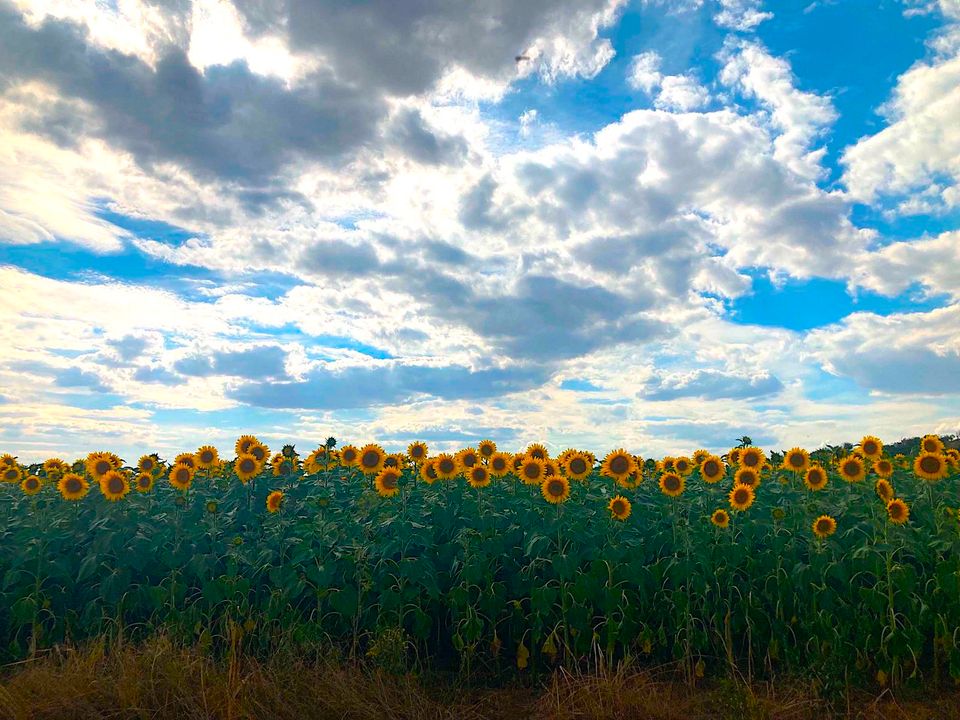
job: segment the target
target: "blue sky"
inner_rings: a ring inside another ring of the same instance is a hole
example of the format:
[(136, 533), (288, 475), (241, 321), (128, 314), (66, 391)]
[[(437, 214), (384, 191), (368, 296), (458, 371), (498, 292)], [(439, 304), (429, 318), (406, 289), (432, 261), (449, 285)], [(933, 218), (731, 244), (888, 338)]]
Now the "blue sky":
[(761, 0), (534, 0), (513, 6), (429, 1), (398, 13), (393, 2), (370, 2), (361, 9), (297, 0), (251, 11), (249, 4), (207, 0), (178, 5), (0, 0), (0, 94), (0, 314), (5, 352), (0, 358), (0, 449), (27, 459), (79, 455), (104, 446), (131, 457), (150, 450), (170, 453), (213, 441), (226, 455), (241, 432), (308, 449), (331, 434), (348, 442), (380, 441), (393, 450), (420, 436), (437, 449), (453, 449), (487, 436), (511, 448), (532, 442), (654, 454), (725, 448), (743, 433), (774, 449), (855, 440), (868, 431), (887, 439), (960, 429), (960, 7), (955, 0), (765, 2)]

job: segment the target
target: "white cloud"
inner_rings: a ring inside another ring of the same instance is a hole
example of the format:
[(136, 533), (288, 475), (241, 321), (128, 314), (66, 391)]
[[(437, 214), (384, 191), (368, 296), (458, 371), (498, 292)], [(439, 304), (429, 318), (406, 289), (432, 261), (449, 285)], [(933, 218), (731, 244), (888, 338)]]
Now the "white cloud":
[(929, 295), (946, 294), (960, 301), (960, 231), (944, 232), (935, 237), (905, 242), (895, 242), (864, 255), (857, 264), (853, 282), (857, 285), (885, 295), (896, 295), (916, 284), (922, 287)]
[(740, 31), (752, 31), (761, 23), (773, 17), (773, 13), (760, 10), (763, 4), (762, 0), (719, 0), (720, 10), (714, 17), (714, 21), (720, 26)]
[(709, 92), (690, 74), (672, 75), (664, 75), (660, 70), (662, 59), (656, 51), (647, 51), (634, 56), (629, 67), (627, 81), (631, 87), (642, 90), (653, 98), (655, 107), (663, 109), (681, 111), (697, 110), (707, 105), (710, 99)]

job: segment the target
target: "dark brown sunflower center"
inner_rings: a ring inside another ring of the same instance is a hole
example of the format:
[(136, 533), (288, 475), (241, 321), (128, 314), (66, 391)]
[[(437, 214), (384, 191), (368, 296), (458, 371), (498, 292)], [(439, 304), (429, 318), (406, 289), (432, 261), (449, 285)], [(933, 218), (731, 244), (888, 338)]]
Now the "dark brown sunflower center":
[(141, 476), (138, 480), (139, 487), (144, 488), (149, 487), (150, 481), (150, 476)]
[(811, 484), (817, 485), (821, 483), (824, 478), (822, 473), (818, 470), (811, 470), (809, 474), (808, 478)]
[(860, 470), (860, 467), (858, 463), (854, 461), (850, 461), (845, 463), (843, 469), (845, 474), (849, 476), (854, 476), (858, 474)]
[(679, 478), (673, 475), (669, 475), (664, 478), (664, 485), (667, 490), (674, 491), (678, 490), (680, 485)]
[(675, 464), (675, 468), (681, 472), (685, 472), (688, 468), (688, 464), (682, 460), (678, 460)]
[(565, 490), (564, 483), (559, 480), (554, 480), (548, 483), (548, 492), (551, 496), (555, 497), (559, 497), (563, 495)]
[(111, 468), (112, 470), (112, 465), (108, 461), (104, 460), (98, 460), (95, 465), (95, 470), (97, 473), (102, 475), (107, 473)]
[(476, 455), (472, 453), (465, 453), (462, 457), (462, 462), (465, 467), (470, 468), (476, 465), (478, 459)]
[(264, 448), (260, 446), (254, 446), (250, 452), (257, 460), (262, 460), (266, 457), (266, 452)]
[(615, 514), (620, 515), (624, 513), (626, 508), (624, 502), (620, 500), (616, 500), (613, 504), (613, 508), (612, 509)]
[(899, 519), (903, 514), (903, 507), (899, 504), (893, 504), (890, 508), (890, 513), (891, 517)]
[(472, 469), (472, 477), (474, 481), (481, 482), (485, 480), (487, 475), (486, 470), (481, 467), (477, 467)]
[(717, 475), (719, 472), (719, 467), (718, 463), (714, 460), (709, 460), (704, 464), (703, 468), (706, 475), (711, 477)]
[(504, 458), (493, 458), (491, 465), (495, 470), (499, 472), (505, 469), (506, 465)]
[(611, 471), (615, 474), (627, 474), (629, 467), (629, 462), (627, 458), (621, 455), (618, 455), (611, 459), (610, 466)]
[(395, 489), (398, 484), (398, 476), (394, 473), (385, 473), (381, 480), (383, 486), (388, 489)]
[(437, 479), (437, 474), (436, 467), (432, 464), (426, 468), (426, 473), (429, 478), (433, 479)]
[(153, 460), (148, 458), (141, 462), (141, 469), (148, 471), (153, 468)]
[(384, 461), (384, 466), (389, 467), (398, 467), (398, 460), (393, 457), (387, 457)]
[(9, 480), (17, 478), (19, 474), (18, 470), (15, 468), (9, 468), (4, 471), (4, 477)]
[(256, 466), (254, 460), (250, 458), (246, 458), (241, 461), (240, 466), (240, 470), (245, 473), (249, 473), (253, 472)]
[(369, 451), (364, 453), (361, 459), (361, 464), (367, 468), (372, 468), (377, 466), (380, 461), (380, 454), (374, 451)]
[(39, 485), (39, 481), (33, 477), (27, 478), (26, 485), (27, 489), (31, 490), (35, 490)]
[(200, 457), (201, 462), (206, 463), (211, 463), (213, 460), (213, 452), (209, 450), (204, 450), (206, 451), (201, 452)]
[(530, 455), (535, 458), (540, 459), (544, 459), (545, 455), (544, 451), (538, 448), (530, 451)]
[(539, 466), (533, 463), (530, 463), (524, 466), (523, 471), (525, 477), (533, 479), (539, 477), (540, 473), (540, 469)]
[(921, 459), (920, 463), (920, 467), (924, 472), (931, 473), (935, 473), (939, 472), (941, 468), (941, 464), (938, 458), (929, 456), (928, 456)]
[(878, 448), (877, 447), (876, 443), (872, 441), (868, 441), (861, 446), (865, 454), (871, 455), (876, 454)]
[(828, 533), (831, 527), (830, 521), (823, 519), (818, 522), (818, 531), (822, 533)]
[(455, 465), (454, 461), (448, 458), (443, 458), (439, 463), (439, 471), (445, 474), (452, 473), (455, 469)]
[(179, 482), (183, 483), (187, 482), (190, 478), (190, 472), (186, 467), (177, 469), (176, 477)]
[(794, 453), (789, 456), (789, 464), (793, 467), (797, 468), (802, 467), (804, 463), (804, 459), (802, 455), (798, 453)]
[(411, 451), (411, 455), (416, 458), (423, 457), (423, 448), (420, 446), (414, 446)]
[(69, 493), (76, 493), (80, 492), (82, 488), (81, 480), (75, 477), (70, 477), (72, 478), (68, 478), (65, 484), (66, 491)]
[(117, 476), (113, 476), (109, 478), (107, 484), (107, 488), (111, 494), (119, 494), (123, 492), (124, 488), (124, 484), (123, 479)]
[(484, 457), (489, 457), (493, 454), (494, 450), (493, 446), (488, 445), (484, 445), (480, 447), (480, 452)]
[(931, 440), (925, 440), (923, 444), (924, 449), (929, 452), (934, 452), (938, 449), (936, 441)]
[(759, 456), (755, 453), (747, 453), (742, 456), (742, 463), (746, 466), (750, 467), (754, 467), (759, 464)]
[(749, 497), (749, 493), (744, 489), (738, 489), (733, 497), (738, 504), (742, 504), (746, 503)]
[(581, 474), (587, 471), (587, 467), (586, 462), (583, 458), (577, 457), (570, 461), (569, 467), (572, 472), (576, 474)]

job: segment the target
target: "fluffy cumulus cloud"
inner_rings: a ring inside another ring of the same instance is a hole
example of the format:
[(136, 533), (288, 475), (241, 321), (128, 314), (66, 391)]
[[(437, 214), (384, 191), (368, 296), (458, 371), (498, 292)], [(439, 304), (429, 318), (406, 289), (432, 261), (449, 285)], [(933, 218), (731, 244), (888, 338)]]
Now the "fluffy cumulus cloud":
[[(956, 202), (956, 47), (950, 8), (915, 3), (909, 9), (942, 19), (925, 57), (902, 69), (882, 110), (884, 124), (830, 155), (828, 141), (839, 116), (832, 97), (764, 44), (761, 30), (777, 22), (773, 5), (747, 0), (629, 5), (621, 0), (372, 3), (130, 0), (113, 4), (35, 0), (0, 0), (0, 384), (0, 448), (29, 456), (78, 453), (106, 445), (130, 454), (152, 447), (167, 452), (208, 440), (228, 451), (237, 433), (256, 430), (270, 442), (378, 438), (393, 447), (419, 437), (449, 448), (486, 435), (511, 446), (544, 440), (550, 447), (628, 445), (646, 453), (724, 446), (745, 432), (764, 444), (816, 443), (854, 438), (866, 417), (879, 432), (903, 433), (950, 425), (957, 396), (960, 236), (943, 222)], [(738, 305), (787, 282), (814, 289), (825, 282), (888, 301), (895, 311), (857, 312), (810, 331), (796, 331), (789, 316), (751, 326)], [(856, 220), (877, 209), (888, 220), (937, 214), (937, 227), (888, 237), (883, 226)], [(665, 38), (694, 24), (710, 28), (714, 51), (704, 62)], [(661, 31), (624, 44), (617, 24), (629, 13), (652, 13)]]

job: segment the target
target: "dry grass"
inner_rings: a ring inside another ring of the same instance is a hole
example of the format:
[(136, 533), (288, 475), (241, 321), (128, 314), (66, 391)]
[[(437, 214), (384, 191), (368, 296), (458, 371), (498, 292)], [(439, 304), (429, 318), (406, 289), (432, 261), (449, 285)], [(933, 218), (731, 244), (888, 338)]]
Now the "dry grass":
[(535, 718), (563, 720), (723, 720), (825, 720), (829, 718), (856, 718), (866, 720), (946, 720), (960, 717), (960, 695), (950, 693), (927, 699), (895, 702), (890, 696), (851, 695), (847, 708), (834, 712), (808, 689), (798, 685), (748, 687), (730, 683), (715, 683), (693, 691), (671, 676), (627, 668), (611, 673), (575, 676), (558, 671), (540, 688), (465, 689), (453, 681), (427, 681), (411, 676), (397, 676), (335, 662), (275, 658), (267, 662), (237, 656), (218, 662), (199, 650), (178, 647), (161, 637), (135, 648), (128, 646), (105, 651), (103, 645), (91, 645), (81, 651), (55, 653), (7, 668), (0, 678), (0, 717), (15, 720), (126, 718), (216, 718), (221, 720), (338, 718), (346, 720), (415, 719), (481, 720)]

